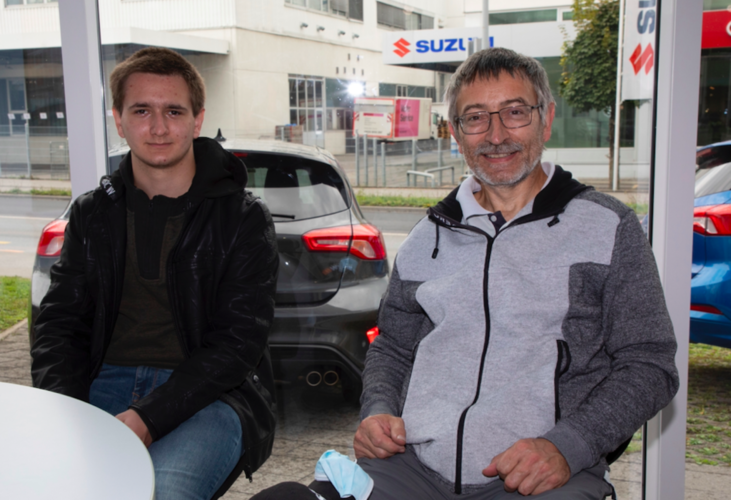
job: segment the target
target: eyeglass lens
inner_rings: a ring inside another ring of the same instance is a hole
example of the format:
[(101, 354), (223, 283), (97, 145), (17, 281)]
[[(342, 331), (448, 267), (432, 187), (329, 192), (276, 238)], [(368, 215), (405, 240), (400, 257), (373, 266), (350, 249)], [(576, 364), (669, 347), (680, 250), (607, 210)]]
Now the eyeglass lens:
[(463, 130), (466, 134), (473, 134), (485, 132), (490, 128), (491, 119), (493, 114), (498, 114), (503, 125), (507, 128), (518, 128), (526, 126), (531, 123), (533, 106), (525, 105), (504, 108), (496, 112), (491, 113), (484, 111), (463, 115), (460, 119), (460, 123)]

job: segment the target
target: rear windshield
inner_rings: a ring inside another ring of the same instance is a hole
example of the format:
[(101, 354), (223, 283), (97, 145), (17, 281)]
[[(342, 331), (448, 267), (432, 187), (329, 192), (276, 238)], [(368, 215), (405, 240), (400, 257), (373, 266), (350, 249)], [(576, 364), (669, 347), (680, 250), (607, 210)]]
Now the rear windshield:
[(246, 164), (248, 175), (247, 189), (264, 201), (277, 222), (284, 222), (288, 219), (304, 219), (323, 216), (338, 212), (348, 208), (348, 199), (347, 190), (342, 179), (335, 169), (327, 164), (294, 156), (263, 153), (236, 153)]
[(726, 191), (731, 190), (731, 163), (724, 164), (710, 168), (701, 168), (696, 171), (695, 180), (695, 198), (698, 198)]

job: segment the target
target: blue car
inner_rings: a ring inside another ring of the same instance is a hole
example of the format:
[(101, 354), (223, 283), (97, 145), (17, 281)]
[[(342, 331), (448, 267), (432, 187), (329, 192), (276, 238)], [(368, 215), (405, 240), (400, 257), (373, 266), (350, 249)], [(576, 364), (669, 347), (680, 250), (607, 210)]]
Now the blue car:
[(693, 247), (690, 315), (690, 341), (731, 348), (731, 140), (699, 148), (696, 157), (696, 171), (693, 234)]

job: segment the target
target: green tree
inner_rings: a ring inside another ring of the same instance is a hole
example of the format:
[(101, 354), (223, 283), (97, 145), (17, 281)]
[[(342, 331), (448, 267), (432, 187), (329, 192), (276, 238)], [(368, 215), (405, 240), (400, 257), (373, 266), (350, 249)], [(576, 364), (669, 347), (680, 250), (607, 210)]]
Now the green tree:
[(610, 146), (609, 157), (609, 174), (610, 184), (613, 176), (615, 119), (617, 118), (616, 101), (617, 56), (619, 17), (619, 0), (573, 0), (573, 22), (577, 32), (576, 39), (564, 43), (562, 57), (560, 63), (563, 70), (559, 89), (559, 93), (570, 105), (580, 112), (592, 110), (608, 112), (610, 116), (608, 138)]

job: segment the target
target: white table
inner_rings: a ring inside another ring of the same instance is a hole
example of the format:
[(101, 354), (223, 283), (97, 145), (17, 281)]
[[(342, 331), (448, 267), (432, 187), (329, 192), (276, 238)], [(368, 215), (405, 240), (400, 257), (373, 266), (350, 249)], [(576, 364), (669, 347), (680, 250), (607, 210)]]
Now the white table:
[(144, 445), (132, 431), (114, 417), (93, 406), (72, 398), (42, 390), (0, 382), (0, 499), (36, 500), (151, 500), (154, 495), (154, 472), (150, 457)]

